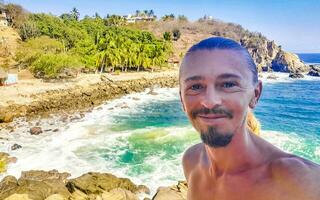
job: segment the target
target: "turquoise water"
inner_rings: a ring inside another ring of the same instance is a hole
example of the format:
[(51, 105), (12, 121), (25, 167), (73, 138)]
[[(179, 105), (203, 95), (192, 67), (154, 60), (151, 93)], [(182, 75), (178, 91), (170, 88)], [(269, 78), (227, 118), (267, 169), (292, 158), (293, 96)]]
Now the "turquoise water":
[[(126, 112), (112, 113), (108, 127), (109, 131), (117, 132), (119, 134), (116, 140), (117, 145), (113, 146), (112, 150), (98, 149), (96, 151), (100, 152), (100, 156), (104, 158), (106, 162), (113, 161), (112, 168), (121, 169), (125, 169), (125, 174), (134, 177), (140, 177), (145, 181), (150, 182), (150, 179), (159, 176), (158, 180), (166, 180), (175, 181), (183, 178), (181, 166), (181, 157), (186, 148), (195, 143), (199, 142), (198, 134), (193, 130), (183, 112), (180, 103), (176, 89), (169, 89), (163, 92), (172, 93), (172, 98), (165, 100), (151, 100), (136, 104), (134, 109), (128, 109)], [(320, 120), (320, 81), (301, 80), (296, 81), (271, 83), (264, 84), (264, 91), (258, 106), (255, 111), (257, 118), (262, 122), (262, 137), (284, 150), (290, 152), (294, 153), (318, 163), (320, 163), (320, 128), (319, 124)], [(161, 91), (157, 98), (161, 99)]]
[[(30, 136), (29, 132), (20, 131), (16, 134), (3, 134), (10, 139), (3, 141), (0, 151), (5, 151), (15, 143), (22, 145), (22, 149), (10, 152), (11, 155), (17, 157), (18, 161), (8, 169), (8, 175), (20, 176), (21, 171), (34, 169), (67, 171), (76, 177), (89, 171), (109, 172), (121, 177), (127, 177), (138, 184), (144, 184), (151, 188), (153, 194), (159, 186), (176, 184), (177, 180), (183, 180), (184, 176), (181, 164), (181, 159), (184, 151), (193, 144), (200, 142), (198, 135), (189, 123), (181, 108), (177, 88), (169, 89), (154, 89), (157, 95), (151, 95), (146, 91), (142, 93), (133, 94), (108, 102), (86, 115), (83, 119), (71, 123), (64, 127), (60, 127), (60, 132), (54, 134), (44, 133), (38, 136)], [(285, 78), (281, 78), (275, 82), (271, 79), (264, 82), (263, 93), (255, 112), (262, 125), (262, 131), (261, 136), (273, 144), (286, 151), (294, 153), (320, 164), (320, 78), (307, 77), (306, 80), (292, 80), (287, 78), (288, 74), (282, 74)]]

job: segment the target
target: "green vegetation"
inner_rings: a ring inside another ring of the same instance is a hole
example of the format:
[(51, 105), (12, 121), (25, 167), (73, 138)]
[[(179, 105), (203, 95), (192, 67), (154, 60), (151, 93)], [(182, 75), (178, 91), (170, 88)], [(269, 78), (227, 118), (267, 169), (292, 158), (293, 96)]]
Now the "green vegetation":
[(0, 160), (0, 174), (5, 172), (6, 170), (6, 162), (2, 160)]
[[(28, 18), (19, 27), (19, 32), (23, 41), (17, 52), (16, 59), (22, 67), (28, 67), (36, 75), (40, 77), (55, 78), (66, 69), (79, 69), (88, 68), (92, 70), (107, 71), (112, 71), (119, 70), (123, 71), (132, 70), (153, 70), (158, 67), (163, 67), (167, 66), (167, 60), (172, 51), (172, 47), (171, 40), (161, 39), (156, 38), (151, 32), (136, 30), (125, 27), (125, 19), (120, 16), (112, 15), (103, 19), (97, 14), (93, 17), (86, 16), (79, 21), (80, 12), (75, 8), (69, 13), (63, 14), (59, 17), (49, 14), (29, 14)], [(153, 10), (143, 12), (149, 15), (153, 15)]]

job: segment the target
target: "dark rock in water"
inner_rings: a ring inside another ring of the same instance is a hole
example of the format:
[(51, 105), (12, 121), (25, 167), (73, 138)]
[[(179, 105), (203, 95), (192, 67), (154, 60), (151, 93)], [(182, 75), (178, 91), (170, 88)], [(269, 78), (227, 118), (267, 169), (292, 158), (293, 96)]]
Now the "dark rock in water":
[(290, 73), (289, 76), (291, 78), (304, 78), (304, 75), (300, 73)]
[(18, 144), (15, 144), (11, 146), (11, 150), (16, 150), (22, 148), (22, 146)]
[(267, 79), (270, 79), (275, 80), (279, 77), (275, 76), (277, 75), (271, 74), (267, 76)]
[(158, 188), (157, 192), (153, 198), (151, 199), (156, 200), (186, 200), (187, 198), (187, 193), (188, 187), (186, 182), (184, 181), (179, 181), (178, 184), (170, 187), (162, 187)]
[(272, 66), (271, 67), (273, 71), (278, 72), (285, 72), (296, 73), (307, 72), (309, 68), (309, 67), (302, 62), (297, 55), (292, 53), (281, 51), (279, 51), (276, 56), (272, 62)]
[(30, 130), (31, 135), (38, 135), (42, 133), (43, 132), (41, 127), (32, 127)]
[(57, 128), (55, 129), (53, 129), (52, 132), (58, 132), (60, 130)]
[(141, 193), (150, 194), (150, 190), (147, 186), (143, 185), (138, 185), (138, 189), (139, 193)]
[(310, 65), (310, 68), (311, 66), (309, 73), (307, 74), (311, 76), (315, 76), (319, 77), (320, 75), (320, 65)]

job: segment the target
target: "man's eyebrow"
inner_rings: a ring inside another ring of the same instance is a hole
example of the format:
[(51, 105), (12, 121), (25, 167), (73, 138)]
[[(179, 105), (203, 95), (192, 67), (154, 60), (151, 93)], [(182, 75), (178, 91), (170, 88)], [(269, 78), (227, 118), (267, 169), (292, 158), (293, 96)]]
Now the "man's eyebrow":
[(192, 76), (187, 78), (183, 81), (185, 82), (194, 81), (201, 80), (205, 79), (201, 76)]
[(217, 77), (218, 79), (222, 79), (235, 78), (241, 79), (242, 77), (238, 75), (230, 73), (224, 73), (226, 74), (222, 74)]

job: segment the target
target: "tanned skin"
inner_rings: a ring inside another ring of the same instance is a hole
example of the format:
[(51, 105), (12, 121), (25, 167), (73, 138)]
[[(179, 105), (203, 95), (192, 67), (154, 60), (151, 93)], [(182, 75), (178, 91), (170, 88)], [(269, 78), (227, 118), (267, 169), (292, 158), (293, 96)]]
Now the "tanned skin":
[[(253, 83), (253, 74), (248, 68), (246, 59), (241, 52), (232, 50), (198, 50), (188, 54), (184, 59), (180, 71), (180, 95), (183, 108), (195, 129), (200, 133), (212, 126), (221, 134), (232, 133), (233, 137), (230, 143), (223, 147), (212, 147), (203, 143), (197, 144), (189, 148), (183, 156), (183, 164), (184, 172), (188, 185), (188, 200), (320, 200), (320, 166), (312, 162), (297, 156), (284, 152), (258, 136), (250, 133), (246, 126), (246, 116), (249, 108), (254, 109), (260, 97), (262, 90), (262, 82)], [(192, 116), (192, 111), (202, 108), (220, 108), (232, 112), (232, 118), (217, 114)]]

